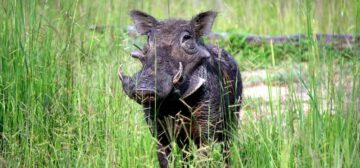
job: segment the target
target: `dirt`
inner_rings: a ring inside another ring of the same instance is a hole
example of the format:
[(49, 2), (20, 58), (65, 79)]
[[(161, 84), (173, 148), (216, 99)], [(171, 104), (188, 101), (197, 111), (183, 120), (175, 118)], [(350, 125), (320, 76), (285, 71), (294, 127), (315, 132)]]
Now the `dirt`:
[[(299, 65), (297, 66), (289, 66), (288, 68), (284, 68), (261, 70), (246, 71), (242, 73), (242, 78), (244, 83), (243, 102), (243, 107), (241, 113), (241, 117), (242, 119), (246, 112), (250, 112), (255, 117), (268, 116), (273, 111), (277, 112), (280, 106), (280, 112), (285, 112), (291, 110), (299, 111), (299, 107), (306, 115), (309, 111), (310, 103), (312, 102), (309, 91), (309, 86), (307, 71), (307, 67), (304, 65)], [(334, 102), (336, 93), (333, 95), (328, 95), (330, 90), (332, 85), (335, 92), (341, 89), (344, 97), (344, 101), (350, 103), (353, 89), (352, 85), (353, 84), (345, 81), (352, 81), (350, 73), (344, 77), (342, 77), (343, 81), (339, 80), (340, 74), (339, 75), (340, 68), (334, 68), (334, 75), (329, 77), (327, 73), (319, 73), (318, 81), (320, 84), (316, 93), (317, 100), (322, 112), (328, 112), (334, 115), (335, 111)], [(329, 86), (328, 79), (335, 83)], [(326, 72), (325, 68), (322, 72)], [(299, 71), (303, 71), (300, 74)]]

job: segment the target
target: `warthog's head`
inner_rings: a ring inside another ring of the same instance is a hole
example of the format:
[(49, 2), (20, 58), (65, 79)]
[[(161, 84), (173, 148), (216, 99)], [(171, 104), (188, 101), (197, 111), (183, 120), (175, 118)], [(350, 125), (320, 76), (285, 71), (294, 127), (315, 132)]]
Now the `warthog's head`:
[(181, 97), (186, 97), (190, 95), (203, 85), (206, 80), (193, 73), (198, 69), (203, 61), (210, 57), (210, 53), (199, 39), (210, 32), (215, 18), (218, 13), (211, 11), (198, 14), (189, 21), (185, 20), (172, 20), (158, 21), (153, 17), (141, 11), (134, 10), (129, 13), (134, 22), (137, 31), (141, 34), (147, 37), (147, 42), (143, 48), (138, 47), (138, 50), (132, 52), (131, 56), (139, 60), (142, 64), (142, 69), (131, 77), (125, 76), (119, 68), (119, 77), (122, 82), (124, 90), (130, 97), (136, 100), (140, 103), (149, 102), (165, 98), (174, 92)]

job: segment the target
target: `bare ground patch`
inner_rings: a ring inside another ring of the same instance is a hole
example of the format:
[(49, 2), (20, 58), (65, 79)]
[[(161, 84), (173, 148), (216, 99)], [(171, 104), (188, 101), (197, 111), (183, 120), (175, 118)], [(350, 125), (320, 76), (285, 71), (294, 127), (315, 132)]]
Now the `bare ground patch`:
[[(350, 82), (354, 76), (349, 72), (351, 68), (344, 69), (335, 65), (330, 70), (328, 66), (322, 66), (317, 75), (318, 80), (314, 92), (310, 87), (308, 66), (305, 64), (300, 64), (296, 65), (290, 65), (287, 67), (247, 71), (243, 72), (242, 76), (244, 84), (244, 93), (243, 91), (244, 102), (240, 117), (244, 119), (245, 112), (250, 112), (252, 116), (258, 118), (258, 117), (267, 116), (273, 112), (285, 112), (285, 110), (302, 110), (306, 115), (309, 111), (310, 103), (314, 102), (318, 103), (321, 110), (321, 112), (335, 113), (334, 101), (338, 100), (345, 101), (345, 104), (349, 104), (354, 96), (357, 96), (352, 92), (360, 90), (353, 87), (354, 83)], [(360, 102), (359, 98), (355, 97), (357, 102)], [(314, 96), (316, 96), (316, 100), (314, 100)], [(328, 71), (334, 71), (331, 73)]]

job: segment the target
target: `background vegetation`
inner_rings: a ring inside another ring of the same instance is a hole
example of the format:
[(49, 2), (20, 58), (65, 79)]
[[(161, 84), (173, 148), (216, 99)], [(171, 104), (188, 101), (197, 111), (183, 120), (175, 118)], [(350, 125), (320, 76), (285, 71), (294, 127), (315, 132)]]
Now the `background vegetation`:
[[(156, 140), (152, 138), (143, 117), (141, 107), (123, 95), (116, 71), (119, 65), (123, 63), (126, 73), (131, 74), (139, 69), (139, 63), (129, 57), (133, 40), (127, 34), (128, 27), (131, 23), (128, 14), (129, 9), (141, 9), (160, 19), (175, 17), (190, 18), (198, 12), (213, 9), (220, 12), (213, 31), (246, 34), (276, 35), (304, 33), (310, 36), (314, 33), (337, 33), (360, 34), (360, 2), (356, 0), (323, 1), (299, 0), (294, 1), (276, 0), (263, 1), (259, 0), (246, 0), (176, 1), (164, 0), (148, 1), (142, 0), (130, 1), (126, 0), (92, 1), (79, 0), (67, 1), (56, 0), (52, 1), (42, 0), (27, 1), (19, 0), (8, 1), (2, 0), (0, 6), (0, 167), (159, 167), (156, 155)], [(359, 49), (336, 50), (322, 46), (310, 38), (301, 47), (292, 45), (249, 47), (240, 48), (236, 45), (239, 41), (226, 39), (221, 44), (235, 57), (244, 73), (245, 93), (250, 91), (253, 86), (265, 85), (267, 98), (247, 95), (244, 100), (241, 124), (235, 137), (231, 150), (231, 167), (360, 167), (360, 56)], [(214, 148), (208, 157), (197, 155), (198, 150), (192, 149), (195, 159), (186, 164), (193, 166), (219, 167), (223, 165), (221, 153), (216, 144), (210, 144), (208, 148)], [(179, 167), (181, 161), (181, 150), (176, 148), (170, 159), (172, 167)], [(264, 78), (252, 74), (260, 69), (266, 73)], [(254, 95), (258, 95), (262, 91), (255, 89)], [(280, 92), (286, 92), (285, 96)]]

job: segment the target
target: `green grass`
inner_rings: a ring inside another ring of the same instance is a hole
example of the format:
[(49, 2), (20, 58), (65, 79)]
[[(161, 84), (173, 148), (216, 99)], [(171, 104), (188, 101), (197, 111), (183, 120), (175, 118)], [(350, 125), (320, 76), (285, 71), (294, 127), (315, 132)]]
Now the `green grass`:
[[(108, 1), (27, 1), (15, 0), (0, 2), (0, 148), (0, 166), (15, 167), (158, 167), (156, 152), (156, 140), (152, 138), (144, 119), (141, 107), (123, 94), (117, 75), (117, 68), (121, 63), (126, 73), (131, 74), (140, 68), (139, 64), (128, 55), (133, 42), (126, 33), (127, 26), (131, 24), (127, 14), (130, 9), (136, 8), (145, 10), (158, 18), (181, 17), (189, 18), (201, 10), (214, 9), (221, 11), (213, 31), (276, 35), (302, 33), (311, 35), (316, 32), (360, 34), (360, 2), (356, 0), (327, 1), (321, 0), (314, 2), (309, 0), (288, 2), (279, 0), (263, 1), (258, 0), (200, 1)], [(224, 46), (232, 53), (243, 71), (249, 71), (261, 68), (266, 70), (268, 76), (261, 81), (269, 87), (284, 86), (289, 90), (288, 96), (283, 99), (269, 91), (269, 100), (248, 97), (244, 99), (242, 120), (234, 139), (231, 149), (231, 167), (360, 167), (360, 63), (359, 50), (350, 50), (337, 51), (322, 47), (314, 41), (309, 41), (304, 47), (282, 46), (245, 47), (240, 51), (233, 45), (225, 42)], [(192, 148), (189, 152), (196, 158), (187, 164), (194, 166), (220, 167), (224, 165), (218, 143), (208, 145), (211, 150), (207, 157), (201, 155), (201, 149)], [(174, 151), (170, 158), (171, 165), (178, 168), (181, 163), (181, 149), (175, 147)], [(286, 77), (273, 77), (273, 70), (278, 68), (287, 71)], [(106, 27), (102, 32), (92, 31), (88, 28), (95, 25)], [(297, 90), (301, 88), (309, 99), (304, 101)], [(250, 86), (245, 79), (245, 86)]]

